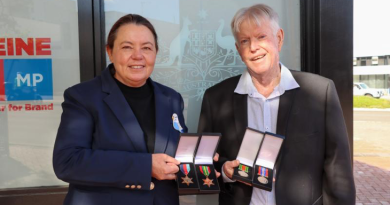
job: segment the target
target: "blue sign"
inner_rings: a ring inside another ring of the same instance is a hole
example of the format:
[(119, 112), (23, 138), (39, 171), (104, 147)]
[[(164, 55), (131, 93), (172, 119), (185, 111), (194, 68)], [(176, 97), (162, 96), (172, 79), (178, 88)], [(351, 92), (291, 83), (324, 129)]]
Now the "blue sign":
[(9, 101), (36, 100), (53, 100), (53, 91), (52, 68), (52, 59), (4, 59), (3, 62), (6, 100)]

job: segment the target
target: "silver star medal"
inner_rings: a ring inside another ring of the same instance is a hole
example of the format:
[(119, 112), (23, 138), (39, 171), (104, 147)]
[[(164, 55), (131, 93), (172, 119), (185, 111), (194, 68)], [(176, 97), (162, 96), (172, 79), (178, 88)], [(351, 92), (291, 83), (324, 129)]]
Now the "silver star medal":
[(173, 122), (173, 126), (175, 130), (180, 131), (178, 132), (183, 133), (183, 129), (180, 124), (178, 117), (179, 116), (175, 113), (173, 113), (172, 118)]

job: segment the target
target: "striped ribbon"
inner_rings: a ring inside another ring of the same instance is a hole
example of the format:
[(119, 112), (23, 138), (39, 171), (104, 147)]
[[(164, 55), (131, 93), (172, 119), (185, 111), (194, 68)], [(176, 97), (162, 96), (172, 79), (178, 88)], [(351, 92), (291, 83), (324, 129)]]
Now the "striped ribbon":
[(207, 166), (199, 166), (200, 170), (200, 171), (204, 176), (208, 177), (210, 173), (210, 168)]
[(188, 174), (190, 171), (191, 170), (189, 164), (181, 164), (180, 167), (181, 173), (182, 171), (185, 175), (189, 175)]
[(239, 170), (241, 170), (245, 172), (246, 173), (250, 172), (249, 171), (249, 167), (241, 164), (239, 166)]
[(267, 169), (264, 167), (259, 167), (258, 174), (258, 175), (266, 177), (268, 177), (268, 169)]

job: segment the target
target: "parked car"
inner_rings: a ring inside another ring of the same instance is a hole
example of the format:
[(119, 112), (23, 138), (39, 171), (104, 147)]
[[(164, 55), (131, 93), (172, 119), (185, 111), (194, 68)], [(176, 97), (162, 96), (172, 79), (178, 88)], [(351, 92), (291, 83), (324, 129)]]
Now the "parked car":
[(380, 89), (369, 88), (365, 83), (360, 83), (360, 82), (358, 83), (354, 83), (353, 91), (353, 95), (366, 96), (374, 97), (375, 98), (379, 98), (383, 96), (384, 94), (382, 90)]

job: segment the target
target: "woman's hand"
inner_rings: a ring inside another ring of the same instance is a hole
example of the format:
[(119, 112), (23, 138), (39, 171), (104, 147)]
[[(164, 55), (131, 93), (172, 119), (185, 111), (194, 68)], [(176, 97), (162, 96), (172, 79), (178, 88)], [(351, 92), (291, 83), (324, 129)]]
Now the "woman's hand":
[(179, 161), (165, 154), (152, 154), (152, 177), (153, 177), (159, 180), (172, 180), (176, 179), (176, 174), (179, 170), (178, 166), (180, 163)]

